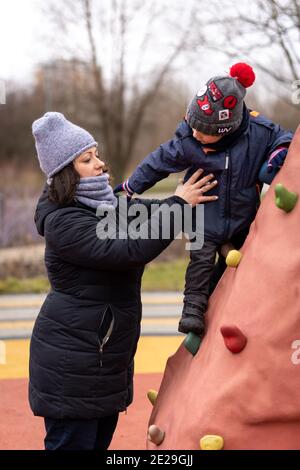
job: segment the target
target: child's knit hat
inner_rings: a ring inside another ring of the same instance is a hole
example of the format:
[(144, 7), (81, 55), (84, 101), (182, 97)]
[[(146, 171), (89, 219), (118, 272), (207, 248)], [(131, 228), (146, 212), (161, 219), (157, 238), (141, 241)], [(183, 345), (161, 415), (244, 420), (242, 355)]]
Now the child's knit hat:
[(62, 113), (55, 112), (49, 112), (33, 123), (32, 128), (33, 135), (35, 139), (37, 153), (41, 169), (49, 178), (60, 171), (82, 153), (90, 148), (98, 145), (92, 136), (85, 130), (67, 120)]
[(227, 135), (233, 132), (240, 126), (243, 116), (243, 100), (246, 93), (246, 88), (252, 85), (255, 79), (255, 75), (251, 66), (245, 63), (237, 63), (231, 67), (228, 75), (224, 76), (217, 76), (210, 79), (198, 92), (189, 105), (187, 110), (186, 119), (190, 127), (206, 134), (211, 135)]

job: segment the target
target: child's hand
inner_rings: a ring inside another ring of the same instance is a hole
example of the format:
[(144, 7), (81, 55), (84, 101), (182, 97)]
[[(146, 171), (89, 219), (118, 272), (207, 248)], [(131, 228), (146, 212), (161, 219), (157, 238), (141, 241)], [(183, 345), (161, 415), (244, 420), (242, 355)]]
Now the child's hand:
[(259, 173), (259, 180), (264, 183), (270, 185), (284, 162), (286, 156), (289, 149), (281, 147), (271, 153), (268, 160), (264, 163)]
[(113, 191), (114, 193), (115, 194), (123, 191), (126, 193), (127, 197), (131, 199), (134, 193), (134, 191), (129, 187), (128, 180), (122, 183), (121, 183), (115, 187)]
[(277, 169), (279, 170), (283, 164), (287, 154), (288, 150), (288, 149), (284, 147), (280, 147), (273, 151), (269, 157), (267, 167), (268, 174), (274, 172), (272, 171)]

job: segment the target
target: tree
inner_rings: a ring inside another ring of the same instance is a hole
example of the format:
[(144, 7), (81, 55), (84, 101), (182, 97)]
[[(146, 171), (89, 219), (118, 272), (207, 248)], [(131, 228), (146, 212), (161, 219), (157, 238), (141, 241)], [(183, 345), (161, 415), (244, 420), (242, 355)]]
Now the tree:
[(0, 154), (0, 164), (17, 164), (18, 168), (26, 166), (26, 164), (34, 162), (38, 165), (35, 156), (34, 142), (31, 131), (31, 126), (34, 119), (41, 114), (43, 107), (39, 96), (33, 93), (32, 89), (25, 89), (13, 83), (7, 82), (7, 89), (6, 104), (0, 107), (0, 139), (1, 143)]
[(105, 155), (111, 166), (117, 182), (123, 179), (125, 167), (134, 151), (144, 118), (151, 104), (181, 53), (188, 47), (187, 41), (193, 26), (193, 1), (190, 1), (190, 8), (183, 8), (184, 4), (182, 0), (167, 10), (165, 1), (119, 0), (104, 1), (96, 0), (87, 0), (65, 1), (51, 0), (48, 5), (46, 13), (54, 29), (56, 37), (63, 35), (65, 40), (60, 39), (60, 44), (64, 43), (64, 52), (75, 54), (73, 41), (79, 38), (79, 42), (75, 44), (76, 56), (82, 58), (90, 63), (94, 86), (93, 102), (97, 112), (101, 139), (104, 145)]
[[(300, 84), (300, 0), (255, 0), (251, 2), (243, 0), (236, 2), (226, 0), (222, 1), (222, 15), (216, 15), (218, 2), (214, 0), (206, 2), (206, 30), (201, 32), (209, 39), (204, 45), (209, 48), (224, 53), (234, 61), (241, 57), (249, 61), (257, 68), (261, 70), (272, 79), (271, 82), (283, 86), (283, 90), (292, 92), (292, 83), (295, 87)], [(197, 13), (198, 22), (203, 23), (203, 16)], [(291, 105), (300, 105), (295, 100), (290, 100)]]

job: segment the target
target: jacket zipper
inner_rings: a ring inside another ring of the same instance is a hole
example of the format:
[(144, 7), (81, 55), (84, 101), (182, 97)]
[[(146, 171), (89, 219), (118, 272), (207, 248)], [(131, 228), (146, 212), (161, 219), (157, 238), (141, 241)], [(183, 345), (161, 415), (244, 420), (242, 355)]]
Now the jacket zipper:
[[(102, 360), (103, 356), (103, 349), (106, 344), (108, 341), (112, 333), (114, 326), (114, 317), (112, 313), (112, 319), (109, 328), (101, 342), (101, 337), (99, 341), (100, 345), (99, 351), (100, 355), (100, 366), (102, 369), (103, 364)], [(110, 307), (108, 307), (105, 312), (101, 323), (100, 327), (100, 329), (103, 322), (107, 312)]]
[(230, 220), (230, 192), (231, 176), (230, 159), (230, 155), (228, 151), (227, 150), (225, 157), (225, 161), (226, 181), (226, 190), (225, 211), (225, 224), (224, 237), (225, 241), (227, 240), (228, 236)]

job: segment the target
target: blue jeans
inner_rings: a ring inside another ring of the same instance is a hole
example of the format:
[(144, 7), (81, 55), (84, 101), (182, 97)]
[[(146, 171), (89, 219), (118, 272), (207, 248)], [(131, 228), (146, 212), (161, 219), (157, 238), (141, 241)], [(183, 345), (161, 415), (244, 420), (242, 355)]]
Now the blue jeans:
[(117, 425), (119, 413), (98, 419), (86, 420), (64, 419), (60, 419), (44, 418), (46, 431), (45, 444), (45, 450), (107, 450), (110, 444)]

